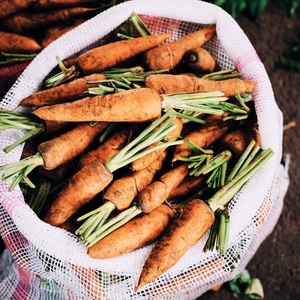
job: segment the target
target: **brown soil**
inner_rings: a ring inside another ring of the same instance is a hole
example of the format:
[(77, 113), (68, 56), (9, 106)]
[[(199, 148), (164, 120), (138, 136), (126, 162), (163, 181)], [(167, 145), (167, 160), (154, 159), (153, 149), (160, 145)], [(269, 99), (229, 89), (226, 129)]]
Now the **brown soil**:
[[(300, 130), (298, 126), (300, 122), (300, 72), (286, 69), (278, 68), (275, 62), (279, 54), (287, 52), (291, 47), (300, 42), (300, 13), (290, 17), (273, 5), (269, 5), (267, 10), (262, 17), (260, 25), (257, 25), (246, 17), (240, 17), (237, 21), (252, 43), (265, 66), (271, 81), (277, 103), (283, 113), (285, 125), (295, 121), (296, 126), (284, 131), (283, 148), (283, 153), (290, 153), (291, 161), (289, 169), (290, 183), (288, 191), (284, 200), (284, 206), (280, 217), (273, 231), (262, 244), (247, 267), (251, 276), (260, 278), (263, 285), (266, 300), (300, 299), (300, 262), (299, 251), (300, 239), (299, 230), (300, 196), (299, 191), (300, 173), (299, 169), (300, 163)], [(219, 292), (208, 292), (198, 300), (221, 300), (235, 299), (225, 283)], [(236, 299), (250, 299), (245, 297), (239, 297)]]

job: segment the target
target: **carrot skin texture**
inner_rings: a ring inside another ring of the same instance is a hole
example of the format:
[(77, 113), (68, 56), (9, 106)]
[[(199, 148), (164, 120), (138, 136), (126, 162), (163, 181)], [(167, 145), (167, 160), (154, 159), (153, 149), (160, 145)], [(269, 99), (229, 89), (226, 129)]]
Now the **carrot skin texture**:
[(147, 50), (159, 45), (171, 36), (168, 34), (156, 34), (158, 35), (153, 35), (114, 42), (91, 49), (85, 52), (78, 57), (76, 61), (76, 64), (83, 74), (87, 74), (91, 73), (100, 72), (110, 67), (112, 67), (133, 57)]
[[(156, 150), (132, 162), (131, 167), (132, 170), (137, 171), (141, 170), (147, 167), (152, 163), (154, 162), (156, 158), (160, 156), (165, 150), (165, 148), (161, 148), (161, 149)], [(168, 140), (170, 141), (174, 141), (181, 134), (183, 127), (183, 123), (181, 118), (175, 118), (173, 123), (177, 126), (168, 134)], [(159, 142), (155, 144), (159, 144), (161, 142)]]
[(21, 0), (23, 1), (15, 0), (11, 0), (7, 1), (1, 1), (0, 19), (8, 16), (14, 13), (16, 13), (25, 9), (34, 4), (38, 0)]
[(37, 41), (29, 37), (19, 34), (9, 32), (1, 31), (0, 32), (0, 51), (10, 53), (20, 53), (25, 54), (34, 53), (39, 51), (43, 48), (39, 45)]
[(111, 184), (104, 192), (103, 197), (105, 201), (109, 201), (113, 203), (117, 210), (121, 211), (128, 208), (138, 193), (148, 186), (154, 179), (156, 174), (161, 169), (164, 160), (166, 156), (165, 150), (164, 153), (157, 158), (153, 163), (146, 168), (115, 180)]
[(136, 200), (139, 206), (143, 211), (143, 212), (148, 213), (152, 211), (159, 206), (165, 201), (172, 190), (185, 178), (188, 173), (188, 167), (185, 163), (172, 169), (160, 176), (158, 180), (153, 182), (144, 189), (137, 195)]
[(50, 170), (54, 169), (59, 166), (64, 164), (83, 152), (92, 142), (96, 136), (106, 128), (109, 124), (100, 122), (93, 126), (88, 123), (80, 123), (73, 128), (57, 137), (45, 142), (41, 143), (38, 147), (38, 151), (41, 155), (43, 157), (44, 165), (43, 164), (44, 169)]
[(42, 119), (59, 121), (80, 122), (90, 121), (111, 122), (142, 122), (153, 121), (161, 116), (161, 98), (154, 90), (146, 88), (138, 88), (110, 94), (87, 97), (71, 102), (59, 104), (37, 108), (33, 113)]
[(135, 290), (139, 289), (146, 284), (154, 280), (164, 273), (177, 263), (190, 247), (197, 243), (214, 222), (215, 218), (214, 214), (208, 205), (202, 200), (198, 199), (194, 199), (187, 204), (178, 215), (175, 216), (171, 223), (167, 228), (161, 238), (157, 241), (145, 262), (143, 267)]
[(80, 208), (91, 200), (94, 196), (100, 192), (113, 180), (113, 176), (103, 163), (97, 160), (84, 167), (74, 174), (67, 184), (54, 200), (44, 217), (44, 221), (54, 226), (59, 226), (65, 222)]
[(89, 88), (98, 86), (98, 84), (87, 83), (90, 81), (102, 80), (106, 77), (102, 74), (92, 74), (82, 78), (78, 78), (66, 83), (43, 90), (36, 92), (21, 100), (20, 105), (26, 107), (30, 107), (32, 106), (39, 107), (47, 105), (50, 105), (67, 102), (75, 100), (86, 97), (83, 93)]
[(136, 217), (125, 224), (97, 242), (97, 243), (88, 248), (88, 255), (93, 258), (100, 259), (110, 258), (125, 254), (142, 247), (156, 240), (162, 233), (171, 221), (174, 216), (174, 212), (171, 208), (164, 204), (163, 204), (148, 214), (143, 214)]
[(168, 69), (170, 70), (177, 66), (182, 59), (184, 55), (187, 51), (196, 47), (200, 47), (207, 42), (212, 39), (215, 34), (216, 30), (215, 24), (196, 31), (188, 34), (181, 38), (177, 40), (154, 48), (147, 51), (144, 56), (144, 60), (146, 65), (152, 70), (156, 71), (162, 69)]
[(237, 93), (253, 92), (256, 85), (254, 81), (245, 79), (233, 78), (224, 80), (220, 80), (216, 81), (188, 75), (184, 74), (175, 75), (169, 74), (155, 74), (149, 76), (145, 79), (145, 83), (146, 87), (153, 89), (160, 94), (169, 94), (183, 92), (187, 92), (220, 91), (224, 93), (224, 96), (228, 97), (233, 96)]

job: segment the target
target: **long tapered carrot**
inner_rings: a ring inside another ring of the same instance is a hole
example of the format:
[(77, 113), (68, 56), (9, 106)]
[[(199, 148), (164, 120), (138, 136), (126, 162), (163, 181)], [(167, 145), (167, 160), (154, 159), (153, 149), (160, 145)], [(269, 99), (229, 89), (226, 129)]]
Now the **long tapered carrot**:
[(232, 120), (228, 120), (224, 121), (221, 116), (209, 116), (205, 125), (200, 126), (194, 129), (186, 134), (183, 139), (185, 141), (181, 145), (177, 145), (174, 150), (173, 155), (173, 161), (175, 161), (180, 157), (187, 157), (192, 154), (192, 150), (187, 141), (191, 142), (201, 148), (206, 148), (209, 146), (221, 137), (231, 128), (237, 123)]
[(157, 34), (143, 37), (139, 37), (127, 40), (123, 40), (114, 42), (97, 47), (87, 51), (80, 55), (76, 60), (76, 64), (83, 74), (87, 74), (96, 72), (100, 72), (108, 68), (116, 65), (147, 50), (159, 45), (171, 36), (168, 34)]
[(172, 74), (154, 74), (149, 76), (145, 79), (145, 83), (146, 87), (151, 88), (158, 92), (160, 94), (169, 94), (183, 92), (188, 92), (219, 91), (224, 93), (224, 96), (233, 96), (237, 93), (243, 94), (241, 93), (253, 92), (256, 85), (255, 81), (250, 80), (237, 78), (233, 78), (221, 80), (211, 80), (185, 74), (174, 75)]
[(196, 47), (200, 47), (207, 42), (212, 39), (215, 34), (216, 30), (215, 25), (211, 25), (204, 28), (194, 32), (190, 33), (175, 41), (168, 43), (162, 45), (149, 50), (145, 54), (144, 61), (148, 67), (152, 70), (168, 69), (170, 70), (177, 66), (182, 59), (184, 55), (187, 51)]
[(168, 197), (171, 191), (177, 186), (181, 183), (188, 173), (189, 170), (187, 164), (182, 164), (166, 172), (159, 177), (159, 179), (153, 182), (142, 190), (141, 192), (137, 194), (136, 199), (135, 199), (139, 207), (146, 213), (150, 212), (162, 204)]
[(25, 9), (29, 7), (34, 4), (35, 4), (36, 0), (21, 0), (23, 1), (15, 0), (12, 0), (8, 1), (2, 1), (0, 2), (1, 6), (0, 14), (0, 18), (3, 18), (8, 16), (14, 13), (16, 13)]
[(37, 108), (33, 113), (42, 119), (50, 120), (75, 122), (75, 120), (79, 122), (86, 121), (119, 122), (144, 122), (151, 121), (161, 116), (161, 98), (154, 90), (146, 88), (138, 88), (110, 94), (87, 97), (71, 102)]
[[(69, 183), (58, 195), (53, 202), (43, 218), (44, 221), (54, 226), (57, 226), (63, 223), (81, 207), (82, 203), (86, 203), (90, 200), (105, 187), (112, 181), (113, 177), (112, 173), (108, 170), (102, 162), (98, 160), (94, 160), (91, 164), (85, 166), (72, 176)], [(84, 176), (80, 175), (84, 172)], [(83, 194), (83, 186), (85, 191)], [(74, 201), (75, 198), (78, 201)]]
[(141, 273), (135, 290), (139, 290), (143, 286), (161, 275), (168, 270), (175, 264), (176, 264), (189, 248), (199, 241), (204, 234), (212, 225), (215, 219), (214, 213), (208, 205), (202, 200), (198, 199), (194, 199), (187, 204), (182, 210), (172, 221), (161, 238), (156, 243), (150, 254), (146, 260)]
[(164, 204), (163, 204), (148, 214), (141, 214), (123, 225), (90, 247), (88, 249), (88, 255), (93, 258), (100, 259), (115, 257), (132, 251), (140, 248), (156, 240), (162, 233), (171, 221), (174, 216), (174, 210)]
[(76, 6), (86, 4), (98, 3), (98, 0), (67, 0), (69, 1), (63, 0), (35, 0), (36, 4), (35, 2), (34, 8), (43, 9), (62, 8), (73, 6), (73, 7)]
[[(132, 170), (137, 171), (141, 170), (145, 168), (155, 161), (155, 159), (161, 155), (165, 150), (164, 148), (161, 148), (157, 150), (152, 152), (132, 162), (131, 167)], [(168, 140), (173, 141), (171, 140), (176, 140), (181, 134), (183, 127), (183, 123), (181, 118), (175, 118), (174, 120), (174, 124), (176, 125), (173, 131), (171, 131), (168, 135)], [(157, 142), (156, 145), (157, 145), (161, 143), (162, 142)], [(151, 147), (155, 146), (155, 145), (151, 145)]]
[(88, 83), (91, 81), (102, 80), (106, 77), (102, 74), (92, 74), (81, 78), (78, 78), (66, 83), (36, 92), (28, 96), (20, 101), (20, 105), (26, 107), (31, 107), (33, 106), (38, 107), (66, 102), (77, 100), (77, 99), (87, 97), (83, 94), (89, 89), (87, 88), (99, 86), (97, 83)]

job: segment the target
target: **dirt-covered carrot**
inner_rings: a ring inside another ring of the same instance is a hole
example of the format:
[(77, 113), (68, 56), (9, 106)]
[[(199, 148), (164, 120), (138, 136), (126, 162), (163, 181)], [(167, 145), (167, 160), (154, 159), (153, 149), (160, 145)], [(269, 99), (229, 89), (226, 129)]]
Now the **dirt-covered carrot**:
[(100, 72), (110, 67), (112, 67), (133, 57), (147, 50), (159, 45), (171, 36), (168, 34), (156, 34), (158, 35), (153, 35), (142, 37), (133, 38), (128, 40), (123, 40), (110, 43), (92, 49), (85, 52), (78, 57), (76, 61), (76, 64), (83, 74), (88, 74), (96, 72)]
[[(132, 162), (131, 167), (132, 170), (137, 171), (141, 170), (145, 168), (155, 161), (155, 159), (161, 155), (165, 150), (164, 148), (161, 148), (157, 150), (152, 152)], [(181, 134), (183, 127), (183, 123), (181, 118), (175, 118), (174, 121), (175, 126), (174, 130), (169, 133), (168, 136), (168, 140), (171, 141), (176, 140)], [(160, 144), (161, 143), (163, 142), (159, 141), (156, 145)], [(155, 145), (151, 145), (151, 147), (155, 146)]]
[(35, 53), (41, 50), (42, 48), (41, 46), (37, 41), (30, 37), (23, 35), (9, 32), (1, 31), (0, 32), (0, 50), (1, 52), (12, 53), (20, 53), (24, 54), (31, 53)]
[(100, 259), (115, 257), (132, 251), (142, 247), (158, 239), (159, 237), (171, 221), (174, 216), (174, 210), (164, 204), (163, 204), (148, 214), (142, 214), (129, 221), (93, 245), (88, 248), (88, 255), (93, 258)]
[(48, 10), (43, 11), (33, 10), (35, 11), (28, 10), (19, 12), (4, 18), (0, 20), (0, 27), (7, 31), (15, 33), (24, 34), (29, 34), (33, 31), (39, 29), (44, 28), (53, 24), (63, 22), (95, 10), (94, 8), (78, 7), (69, 7), (71, 8), (54, 9), (50, 11)]
[(198, 47), (190, 50), (184, 55), (183, 61), (183, 65), (190, 71), (196, 73), (209, 73), (215, 71), (217, 67), (217, 63), (215, 59), (210, 53), (210, 52), (205, 49), (202, 47)]
[(79, 168), (84, 167), (82, 166), (87, 165), (94, 160), (99, 160), (105, 162), (110, 158), (116, 154), (123, 146), (129, 142), (132, 134), (133, 126), (124, 126), (118, 130), (105, 140), (101, 143), (94, 149), (89, 151), (80, 159), (79, 164)]
[(16, 13), (25, 9), (33, 5), (38, 0), (15, 0), (5, 1), (5, 0), (0, 2), (1, 7), (0, 14), (0, 18), (3, 18), (8, 16), (14, 13)]
[(145, 80), (146, 87), (153, 89), (160, 94), (168, 94), (184, 92), (217, 91), (223, 92), (225, 96), (229, 97), (234, 95), (238, 93), (248, 93), (253, 92), (256, 85), (254, 81), (246, 79), (234, 78), (223, 80), (212, 80), (194, 76), (190, 76), (186, 74), (172, 75), (174, 74), (155, 74), (147, 77)]
[(141, 208), (143, 212), (148, 213), (150, 212), (162, 204), (168, 197), (171, 191), (180, 184), (189, 172), (187, 164), (182, 164), (168, 171), (163, 174), (156, 180), (146, 187), (139, 193), (137, 194), (136, 199), (137, 205)]
[[(183, 139), (185, 141), (190, 141), (196, 145), (201, 148), (206, 148), (223, 136), (230, 128), (231, 128), (238, 123), (232, 120), (223, 121), (222, 116), (209, 116), (206, 120), (206, 124), (194, 129), (186, 134)], [(175, 147), (172, 160), (175, 161), (180, 157), (187, 157), (192, 154), (192, 150), (187, 142), (182, 143), (182, 144)]]
[(161, 238), (156, 243), (150, 254), (146, 260), (141, 273), (135, 290), (137, 290), (149, 282), (155, 279), (171, 268), (172, 266), (176, 264), (189, 248), (199, 241), (206, 231), (211, 227), (215, 220), (214, 213), (208, 205), (202, 199), (194, 199), (188, 203), (172, 221)]
[(77, 78), (71, 81), (36, 92), (28, 96), (20, 101), (20, 105), (26, 107), (33, 107), (31, 106), (39, 107), (47, 105), (51, 105), (61, 103), (72, 101), (82, 98), (86, 97), (85, 93), (88, 88), (98, 86), (98, 84), (94, 83), (90, 83), (90, 81), (101, 80), (105, 79), (105, 76), (102, 74), (92, 74), (81, 78)]
[(101, 123), (99, 122), (93, 126), (89, 123), (80, 123), (68, 131), (52, 139), (41, 143), (38, 147), (38, 151), (35, 155), (23, 159), (14, 163), (0, 166), (0, 170), (7, 170), (7, 173), (4, 173), (2, 179), (7, 180), (13, 179), (10, 187), (11, 191), (17, 184), (23, 180), (30, 186), (34, 187), (34, 185), (27, 176), (35, 167), (41, 166), (47, 170), (51, 170), (73, 159), (80, 154), (94, 141), (95, 137), (103, 131), (108, 125), (108, 123)]
[(196, 47), (200, 47), (207, 42), (212, 39), (215, 34), (216, 30), (215, 25), (211, 25), (197, 31), (190, 33), (175, 41), (168, 43), (162, 45), (149, 50), (145, 52), (144, 60), (146, 64), (151, 70), (155, 70), (168, 69), (170, 70), (175, 68), (182, 59), (184, 55), (187, 51)]
[(68, 121), (72, 122), (77, 121), (91, 121), (114, 122), (144, 122), (151, 121), (160, 117), (161, 115), (161, 98), (156, 92), (151, 89), (145, 88), (138, 88), (110, 94), (87, 97), (71, 102), (47, 106), (36, 109), (33, 113), (42, 119), (59, 121)]
[[(146, 154), (148, 150), (142, 151), (145, 149), (151, 144), (163, 138), (169, 131), (173, 130), (172, 118), (167, 113), (159, 119), (153, 122), (133, 140), (119, 151), (119, 152), (104, 163), (99, 160), (94, 161), (89, 165), (87, 165), (77, 171), (70, 179), (68, 183), (59, 194), (53, 205), (55, 205), (53, 209), (50, 207), (49, 213), (46, 213), (45, 220), (52, 225), (58, 226), (66, 221), (78, 209), (88, 202), (108, 185), (112, 179), (112, 173), (117, 170), (131, 163), (135, 158)], [(110, 213), (115, 207), (113, 203), (109, 202), (109, 206), (105, 206), (104, 212), (105, 216), (102, 220), (106, 220)], [(93, 176), (89, 176), (90, 170), (96, 164), (98, 173), (94, 173)], [(167, 119), (170, 119), (158, 131), (153, 132), (154, 129)], [(61, 207), (65, 204), (65, 199), (73, 199), (71, 200), (66, 200), (68, 204), (68, 208), (61, 209), (56, 209), (57, 207)], [(169, 145), (178, 144), (178, 140), (174, 142), (165, 142)], [(85, 182), (85, 178), (89, 178), (89, 183), (81, 185), (81, 182)], [(103, 179), (98, 179), (103, 176)]]

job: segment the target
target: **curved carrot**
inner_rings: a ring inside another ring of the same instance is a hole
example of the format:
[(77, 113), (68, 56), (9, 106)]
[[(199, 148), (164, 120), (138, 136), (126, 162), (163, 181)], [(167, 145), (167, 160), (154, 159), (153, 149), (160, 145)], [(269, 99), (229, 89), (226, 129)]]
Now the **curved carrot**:
[(172, 69), (177, 66), (182, 59), (184, 55), (187, 51), (196, 47), (200, 47), (211, 39), (215, 35), (216, 29), (215, 25), (211, 25), (197, 31), (188, 34), (177, 40), (173, 42), (167, 43), (149, 50), (145, 53), (144, 60), (146, 64), (151, 70)]

